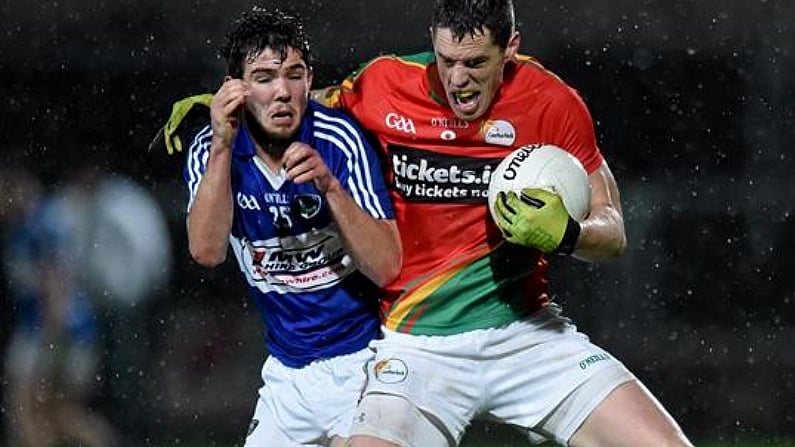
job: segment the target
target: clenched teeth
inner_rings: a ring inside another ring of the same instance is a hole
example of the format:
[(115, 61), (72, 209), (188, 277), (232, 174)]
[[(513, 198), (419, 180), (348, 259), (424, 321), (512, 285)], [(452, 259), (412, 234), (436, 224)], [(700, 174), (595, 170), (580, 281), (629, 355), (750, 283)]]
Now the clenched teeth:
[(468, 102), (476, 97), (479, 94), (476, 92), (469, 91), (465, 92), (456, 92), (452, 95), (456, 101), (460, 103), (464, 103)]

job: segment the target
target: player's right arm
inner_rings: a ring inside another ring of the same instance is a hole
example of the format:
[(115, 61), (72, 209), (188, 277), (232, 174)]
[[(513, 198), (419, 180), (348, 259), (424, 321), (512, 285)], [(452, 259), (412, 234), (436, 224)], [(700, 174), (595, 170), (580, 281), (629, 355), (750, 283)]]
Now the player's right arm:
[(619, 190), (617, 183), (607, 163), (603, 162), (599, 168), (589, 175), (592, 193), (590, 203), (590, 211), (588, 217), (582, 224), (582, 230), (577, 242), (573, 256), (581, 260), (593, 262), (611, 259), (620, 256), (627, 248), (627, 239), (620, 199)]
[[(232, 145), (241, 122), (241, 112), (248, 90), (244, 81), (237, 79), (227, 79), (214, 96), (210, 108), (212, 135), (209, 153), (206, 157), (206, 163), (196, 190), (191, 192), (192, 196), (187, 221), (187, 227), (189, 250), (192, 256), (199, 264), (210, 267), (217, 266), (225, 260), (228, 248), (228, 242), (233, 220), (233, 201), (231, 185), (231, 171)], [(193, 147), (199, 142), (193, 142), (187, 163), (204, 163), (204, 155), (197, 154), (202, 148)]]

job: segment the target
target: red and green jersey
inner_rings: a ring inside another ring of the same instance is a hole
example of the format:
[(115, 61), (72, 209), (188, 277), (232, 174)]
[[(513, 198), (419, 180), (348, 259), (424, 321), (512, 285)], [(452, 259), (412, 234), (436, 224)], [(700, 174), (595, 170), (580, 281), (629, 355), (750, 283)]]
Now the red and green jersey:
[(553, 144), (567, 149), (581, 161), (590, 174), (604, 161), (597, 146), (590, 114), (577, 92), (530, 57), (521, 56), (507, 64), (502, 85), (491, 108), (480, 120), (467, 121), (456, 117), (447, 105), (443, 89), (439, 81), (432, 52), (405, 57), (386, 56), (373, 59), (326, 96), (327, 105), (344, 108), (377, 138), (386, 158), (387, 174), (403, 246), (403, 268), (398, 278), (387, 287), (382, 306), (384, 325), (393, 330), (421, 335), (444, 335), (502, 325), (523, 317), (548, 304), (547, 263), (540, 252), (505, 242), (489, 214), (487, 203), (489, 176), (500, 160), (519, 146), (536, 143)]

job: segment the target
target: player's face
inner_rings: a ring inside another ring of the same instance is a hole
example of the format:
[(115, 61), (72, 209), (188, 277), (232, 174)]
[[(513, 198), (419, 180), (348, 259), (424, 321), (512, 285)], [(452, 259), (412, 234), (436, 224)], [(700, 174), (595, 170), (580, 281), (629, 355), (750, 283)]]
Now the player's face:
[(466, 35), (460, 40), (456, 39), (449, 28), (437, 28), (433, 34), (433, 44), (438, 66), (439, 77), (445, 89), (448, 103), (456, 116), (466, 120), (474, 120), (484, 115), (494, 101), (503, 78), (504, 64), (514, 57), (518, 48), (519, 34), (515, 33), (506, 49), (502, 49), (493, 41), (490, 30), (473, 35)]
[(312, 73), (299, 52), (291, 48), (287, 50), (285, 59), (278, 51), (267, 48), (252, 60), (245, 63), (243, 77), (250, 87), (250, 95), (246, 100), (247, 110), (258, 122), (269, 138), (276, 140), (289, 140), (294, 137), (300, 125), (302, 116), (307, 106), (308, 96), (311, 86)]

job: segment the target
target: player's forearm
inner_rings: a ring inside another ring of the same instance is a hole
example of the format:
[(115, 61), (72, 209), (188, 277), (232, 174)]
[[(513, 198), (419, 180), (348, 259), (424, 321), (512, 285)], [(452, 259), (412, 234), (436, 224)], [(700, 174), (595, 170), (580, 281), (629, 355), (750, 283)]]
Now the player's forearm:
[(211, 150), (206, 170), (201, 180), (187, 220), (187, 229), (190, 253), (199, 264), (210, 267), (214, 267), (225, 260), (228, 248), (228, 240), (231, 229), (233, 216), (233, 206), (230, 176), (230, 167), (231, 151), (222, 151)]
[(398, 275), (402, 260), (402, 251), (400, 239), (395, 222), (391, 220), (380, 220), (374, 218), (361, 209), (351, 197), (341, 187), (337, 186), (326, 192), (326, 199), (328, 203), (333, 217), (339, 229), (343, 244), (361, 272), (379, 286), (384, 286), (388, 284)]
[(597, 209), (581, 224), (581, 232), (572, 256), (583, 261), (594, 262), (612, 259), (618, 257), (625, 251), (627, 243), (623, 218), (620, 211), (612, 206), (605, 206)]
[(591, 204), (589, 216), (581, 225), (581, 232), (572, 255), (578, 259), (590, 262), (606, 260), (618, 257), (625, 251), (627, 242), (618, 186), (608, 164), (604, 161), (600, 167), (588, 176), (592, 187)]

